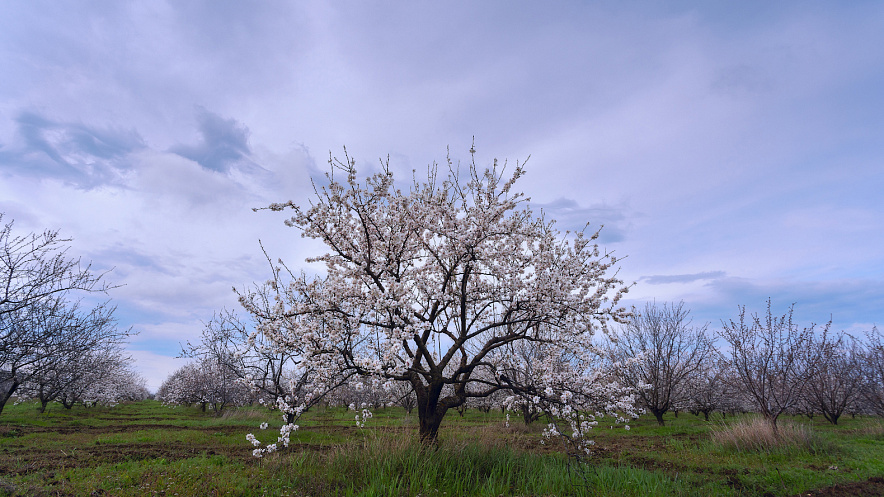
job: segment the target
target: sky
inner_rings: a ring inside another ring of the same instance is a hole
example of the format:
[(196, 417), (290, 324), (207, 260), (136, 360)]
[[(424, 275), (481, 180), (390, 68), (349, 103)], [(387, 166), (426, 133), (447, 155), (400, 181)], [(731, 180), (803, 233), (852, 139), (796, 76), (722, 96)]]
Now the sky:
[(395, 176), (403, 180), (448, 156), (467, 164), (474, 138), (480, 167), (496, 159), (526, 163), (527, 175), (516, 185), (563, 230), (602, 226), (601, 246), (621, 258), (619, 277), (633, 285), (628, 303), (684, 301), (696, 322), (717, 330), (745, 305), (748, 312), (764, 312), (768, 298), (779, 315), (795, 303), (795, 319), (804, 325), (832, 320), (834, 328), (858, 333), (884, 321), (884, 4), (877, 2), (747, 2), (303, 1), (33, 1), (0, 2), (0, 210), (19, 234), (52, 229), (71, 239), (69, 253), (107, 274), (120, 325), (138, 332), (127, 348), (153, 391), (185, 360), (176, 358), (186, 340), (195, 340), (215, 311), (238, 308), (233, 288), (246, 288), (271, 276), (262, 248), (295, 269), (313, 270), (303, 260), (325, 249), (282, 224), (285, 214), (251, 209), (289, 200), (306, 205), (312, 194), (311, 178), (321, 178), (330, 156), (349, 154), (366, 173), (388, 156)]

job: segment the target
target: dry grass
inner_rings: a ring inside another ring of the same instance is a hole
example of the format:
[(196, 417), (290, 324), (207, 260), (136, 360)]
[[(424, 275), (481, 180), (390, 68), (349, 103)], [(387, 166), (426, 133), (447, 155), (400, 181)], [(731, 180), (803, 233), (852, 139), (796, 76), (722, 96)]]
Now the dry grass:
[(242, 420), (259, 419), (263, 420), (271, 416), (266, 410), (242, 409), (231, 408), (223, 411), (222, 415), (220, 417), (225, 420)]
[(884, 421), (878, 419), (870, 420), (853, 431), (858, 435), (873, 438), (884, 438)]
[(817, 452), (824, 445), (809, 426), (790, 422), (779, 422), (776, 427), (766, 419), (759, 417), (753, 417), (722, 426), (712, 432), (713, 441), (723, 447), (733, 450), (747, 452), (768, 452), (778, 450), (805, 450), (811, 452)]

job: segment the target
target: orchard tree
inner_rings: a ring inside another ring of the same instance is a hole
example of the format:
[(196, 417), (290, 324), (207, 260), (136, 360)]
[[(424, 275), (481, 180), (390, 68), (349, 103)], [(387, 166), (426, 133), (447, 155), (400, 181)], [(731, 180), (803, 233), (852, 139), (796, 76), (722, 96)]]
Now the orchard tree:
[(820, 336), (815, 340), (814, 351), (818, 356), (815, 371), (807, 385), (804, 394), (807, 405), (814, 411), (822, 413), (825, 419), (833, 424), (837, 424), (839, 418), (847, 410), (853, 407), (860, 397), (864, 381), (862, 351), (856, 340), (844, 333), (833, 336)]
[(163, 383), (158, 390), (156, 397), (163, 403), (171, 405), (198, 405), (204, 413), (209, 406), (216, 414), (220, 414), (227, 405), (242, 405), (248, 403), (252, 396), (249, 388), (234, 377), (228, 368), (224, 367), (222, 363), (207, 357), (183, 366), (171, 374)]
[(83, 267), (78, 259), (68, 257), (66, 244), (71, 240), (60, 238), (57, 231), (46, 231), (41, 234), (13, 235), (13, 221), (3, 224), (3, 214), (0, 213), (0, 280), (0, 316), (19, 310), (61, 294), (66, 294), (73, 290), (96, 291), (105, 291), (109, 287), (100, 282), (102, 276), (91, 273), (89, 264)]
[(119, 346), (105, 346), (83, 355), (76, 363), (73, 376), (76, 381), (69, 382), (67, 388), (63, 390), (58, 400), (68, 409), (77, 403), (81, 403), (85, 405), (101, 405), (112, 406), (124, 401), (139, 400), (146, 398), (143, 378), (132, 370), (132, 359), (124, 354)]
[[(35, 373), (43, 371), (41, 367), (62, 361), (65, 355), (85, 350), (104, 338), (124, 335), (129, 332), (118, 332), (115, 327), (83, 327), (84, 322), (90, 319), (90, 314), (101, 314), (102, 304), (92, 311), (81, 311), (79, 301), (71, 298), (72, 291), (106, 291), (109, 287), (101, 282), (102, 275), (94, 275), (88, 266), (82, 267), (79, 260), (68, 257), (66, 244), (70, 240), (59, 238), (57, 231), (47, 231), (41, 234), (14, 235), (12, 221), (0, 225), (0, 414), (9, 398)], [(0, 213), (0, 224), (4, 217)]]
[[(327, 185), (318, 189), (308, 208), (289, 201), (268, 206), (271, 211), (291, 211), (287, 225), (301, 230), (301, 236), (322, 241), (329, 251), (307, 260), (325, 264), (325, 277), (309, 277), (276, 267), (272, 281), (262, 287), (240, 293), (240, 301), (257, 319), (262, 332), (279, 344), (296, 349), (321, 378), (354, 374), (410, 384), (417, 399), (420, 440), (434, 444), (445, 413), (472, 398), (482, 398), (501, 391), (530, 396), (534, 403), (569, 418), (574, 436), (582, 436), (594, 424), (593, 416), (581, 411), (570, 388), (610, 396), (605, 406), (617, 410), (622, 399), (631, 400), (625, 388), (594, 389), (592, 372), (582, 369), (592, 361), (582, 356), (590, 350), (593, 335), (629, 314), (617, 304), (628, 288), (616, 277), (616, 257), (599, 249), (596, 234), (558, 232), (552, 221), (534, 215), (526, 205), (528, 198), (512, 189), (525, 172), (518, 163), (507, 180), (504, 165), (496, 163), (482, 173), (472, 161), (464, 177), (449, 158), (448, 173), (440, 175), (436, 164), (429, 168), (426, 182), (415, 179), (406, 192), (396, 187), (388, 162), (380, 162), (382, 171), (359, 183), (355, 164), (346, 154), (343, 161), (331, 159)], [(512, 344), (524, 341), (536, 342), (549, 349), (549, 356), (574, 356), (553, 376), (530, 379), (530, 383), (505, 375), (499, 361)]]
[(711, 340), (706, 336), (706, 326), (693, 326), (683, 302), (676, 304), (659, 304), (648, 302), (640, 313), (634, 313), (627, 323), (611, 341), (611, 353), (614, 359), (622, 364), (621, 377), (626, 384), (636, 389), (636, 395), (643, 406), (653, 414), (660, 425), (664, 425), (663, 415), (669, 410), (686, 407), (689, 403), (689, 382), (701, 373), (715, 353)]
[(716, 352), (694, 373), (687, 379), (686, 386), (687, 404), (690, 412), (698, 415), (702, 413), (706, 421), (710, 421), (710, 415), (717, 410), (723, 412), (736, 409), (739, 405), (739, 395), (729, 382), (730, 374), (729, 364)]
[(867, 335), (868, 343), (863, 356), (863, 364), (864, 382), (862, 390), (862, 395), (866, 410), (879, 416), (884, 416), (884, 338), (876, 326)]
[(189, 405), (200, 403), (205, 396), (205, 388), (203, 379), (199, 369), (195, 363), (189, 363), (179, 368), (169, 375), (163, 382), (158, 389), (155, 395), (156, 399), (170, 406), (181, 405)]
[[(19, 396), (36, 398), (41, 402), (41, 413), (51, 401), (60, 400), (69, 408), (80, 399), (73, 393), (95, 388), (100, 382), (100, 372), (106, 369), (105, 364), (109, 357), (122, 357), (121, 345), (130, 336), (130, 330), (119, 330), (114, 316), (115, 308), (107, 304), (101, 304), (87, 311), (80, 308), (80, 302), (68, 303), (61, 301), (59, 306), (50, 308), (16, 325), (33, 334), (32, 340), (36, 338), (41, 344), (20, 357), (27, 360), (27, 364), (20, 363), (15, 375), (21, 380), (23, 390)], [(114, 369), (123, 362), (114, 360)]]
[[(308, 362), (303, 361), (298, 350), (281, 346), (269, 339), (260, 328), (256, 329), (254, 323), (246, 322), (234, 313), (226, 310), (215, 315), (205, 326), (199, 344), (186, 343), (181, 356), (195, 358), (217, 364), (229, 381), (234, 381), (250, 389), (260, 403), (272, 409), (278, 409), (283, 412), (286, 424), (294, 423), (298, 416), (323, 399), (323, 390), (313, 387), (315, 373)], [(324, 378), (325, 383), (330, 383), (333, 378)], [(261, 305), (266, 309), (266, 302)]]
[[(801, 329), (792, 321), (794, 305), (782, 316), (773, 316), (771, 309), (771, 301), (767, 300), (767, 313), (762, 317), (756, 314), (748, 317), (744, 306), (740, 308), (738, 321), (724, 322), (720, 335), (730, 346), (730, 363), (742, 389), (746, 392), (755, 409), (769, 421), (775, 430), (778, 417), (784, 413), (795, 409), (800, 403), (807, 384), (815, 374), (819, 355), (813, 348), (815, 324)], [(821, 329), (821, 334), (827, 335), (829, 327), (829, 323)]]
[(63, 294), (56, 294), (22, 308), (0, 315), (0, 332), (4, 341), (0, 345), (0, 370), (5, 378), (4, 389), (0, 393), (0, 413), (5, 404), (21, 385), (25, 385), (32, 392), (36, 391), (43, 404), (55, 399), (73, 383), (78, 381), (77, 375), (84, 373), (84, 358), (104, 348), (116, 346), (124, 342), (131, 335), (131, 330), (120, 330), (113, 315), (115, 308), (105, 303), (88, 310), (81, 308), (81, 302), (68, 302)]

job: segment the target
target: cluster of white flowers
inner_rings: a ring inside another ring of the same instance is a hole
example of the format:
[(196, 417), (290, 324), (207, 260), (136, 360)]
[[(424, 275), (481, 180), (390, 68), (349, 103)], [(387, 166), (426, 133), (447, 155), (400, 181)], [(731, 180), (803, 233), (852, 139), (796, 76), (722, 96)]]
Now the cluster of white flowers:
[[(364, 428), (365, 424), (367, 420), (372, 418), (373, 416), (372, 412), (368, 409), (366, 403), (362, 403), (362, 410), (355, 415), (355, 420), (357, 428)], [(351, 404), (350, 407), (351, 410), (356, 410), (355, 404)]]
[[(300, 426), (293, 424), (284, 424), (280, 429), (279, 436), (275, 443), (268, 444), (262, 448), (261, 447), (262, 443), (251, 433), (246, 435), (246, 440), (256, 447), (258, 447), (252, 451), (254, 457), (260, 458), (267, 454), (278, 451), (278, 444), (282, 444), (286, 448), (289, 446), (291, 433), (298, 430)], [(264, 422), (259, 426), (263, 430), (268, 427), (268, 423)]]

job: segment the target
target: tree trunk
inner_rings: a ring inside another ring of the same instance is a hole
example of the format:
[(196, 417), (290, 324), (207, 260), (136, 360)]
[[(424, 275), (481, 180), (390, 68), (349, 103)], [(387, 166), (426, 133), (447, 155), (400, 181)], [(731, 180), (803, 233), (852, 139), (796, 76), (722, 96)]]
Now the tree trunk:
[(530, 406), (526, 404), (522, 404), (521, 407), (523, 420), (525, 425), (528, 426), (539, 418), (539, 413), (530, 408)]
[(426, 416), (421, 416), (419, 411), (419, 435), (421, 443), (425, 445), (438, 445), (438, 431), (445, 413), (439, 414), (435, 411), (433, 413)]
[(38, 410), (39, 413), (44, 413), (46, 409), (48, 403), (48, 399), (46, 395), (44, 395), (44, 386), (45, 385), (41, 384), (38, 389), (37, 399), (40, 403), (41, 406)]
[(419, 378), (414, 378), (412, 382), (417, 398), (417, 403), (419, 423), (419, 435), (421, 443), (425, 445), (438, 445), (438, 431), (445, 414), (449, 406), (440, 402), (440, 395), (444, 385), (440, 382), (427, 385), (423, 385)]
[(767, 417), (767, 421), (771, 424), (773, 432), (774, 432), (774, 436), (778, 439), (780, 438), (780, 434), (779, 432), (777, 423), (778, 415), (774, 416), (771, 416)]
[(654, 415), (657, 421), (660, 426), (664, 426), (665, 424), (663, 417), (664, 413), (665, 415), (666, 410), (658, 409), (651, 409), (651, 411)]
[(0, 414), (2, 414), (3, 409), (5, 405), (17, 389), (19, 387), (20, 383), (14, 379), (10, 379), (8, 389), (4, 392), (0, 392)]

